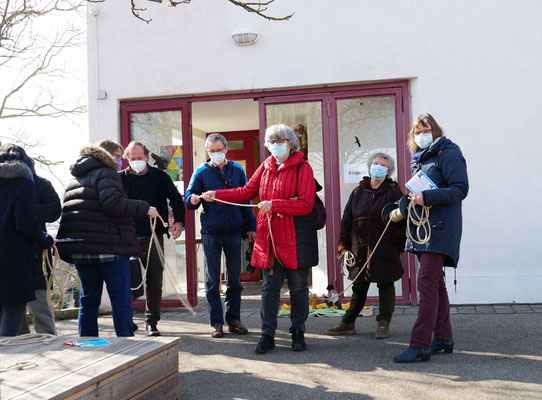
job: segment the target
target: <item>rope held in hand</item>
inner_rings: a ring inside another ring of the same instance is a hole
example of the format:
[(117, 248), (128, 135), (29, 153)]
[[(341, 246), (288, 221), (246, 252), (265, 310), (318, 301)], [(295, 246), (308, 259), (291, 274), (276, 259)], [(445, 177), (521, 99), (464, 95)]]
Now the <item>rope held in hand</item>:
[[(150, 218), (149, 221), (151, 229), (151, 239), (149, 243), (149, 247), (147, 252), (147, 256), (145, 270), (142, 279), (141, 283), (136, 288), (132, 288), (132, 290), (136, 290), (140, 288), (143, 284), (145, 282), (149, 265), (150, 256), (152, 249), (153, 245), (155, 246), (161, 263), (168, 279), (170, 279), (173, 287), (175, 287), (175, 279), (171, 275), (166, 258), (162, 249), (160, 243), (156, 234), (156, 228), (157, 218)], [(196, 311), (192, 308), (188, 301), (179, 291), (175, 290), (175, 294), (176, 294), (179, 300), (187, 309), (192, 315), (196, 315)], [(169, 226), (159, 214), (158, 217), (161, 221), (164, 227), (168, 227)]]
[[(270, 237), (274, 255), (275, 259), (282, 265), (284, 266), (284, 264), (279, 260), (278, 255), (275, 247), (275, 243), (272, 232), (272, 228), (271, 223), (272, 215), (273, 214), (268, 211), (266, 211), (267, 220), (268, 224)], [(257, 205), (241, 203), (235, 203), (222, 200), (215, 198), (212, 200), (217, 201), (226, 204), (243, 207), (249, 207), (256, 208), (259, 206)], [(200, 198), (203, 196), (199, 196)]]

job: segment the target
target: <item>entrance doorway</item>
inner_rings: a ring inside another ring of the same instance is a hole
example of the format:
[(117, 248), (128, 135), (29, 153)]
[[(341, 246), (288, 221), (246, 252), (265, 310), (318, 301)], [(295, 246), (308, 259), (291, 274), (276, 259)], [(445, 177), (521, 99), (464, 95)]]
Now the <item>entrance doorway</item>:
[[(294, 127), (300, 138), (301, 149), (314, 170), (315, 177), (324, 188), (319, 194), (326, 206), (327, 216), (326, 227), (318, 232), (320, 264), (312, 269), (311, 291), (320, 296), (330, 282), (340, 291), (349, 284), (342, 273), (340, 264), (335, 255), (339, 237), (342, 212), (352, 190), (367, 173), (366, 159), (374, 152), (386, 152), (397, 160), (397, 170), (393, 176), (402, 186), (410, 176), (405, 140), (409, 126), (407, 81), (377, 84), (244, 93), (121, 103), (123, 145), (133, 138), (141, 137), (134, 122), (134, 115), (148, 109), (149, 113), (178, 110), (182, 121), (176, 121), (180, 128), (170, 127), (164, 139), (181, 140), (183, 155), (182, 178), (178, 188), (184, 192), (193, 170), (206, 160), (205, 139), (208, 133), (220, 132), (230, 141), (228, 158), (243, 163), (249, 179), (256, 168), (269, 155), (262, 144), (266, 127), (278, 123), (284, 123)], [(201, 246), (199, 211), (195, 213), (188, 211), (187, 215), (186, 240), (177, 243), (185, 252), (186, 273), (178, 273), (186, 280), (180, 283), (194, 305), (197, 301), (197, 293), (204, 293), (203, 253)], [(413, 256), (403, 255), (404, 277), (396, 283), (397, 304), (417, 304), (415, 281), (416, 264)], [(368, 303), (377, 302), (377, 291), (373, 286), (369, 292)], [(259, 281), (260, 275), (245, 273), (242, 280)], [(344, 294), (350, 296), (351, 290)]]

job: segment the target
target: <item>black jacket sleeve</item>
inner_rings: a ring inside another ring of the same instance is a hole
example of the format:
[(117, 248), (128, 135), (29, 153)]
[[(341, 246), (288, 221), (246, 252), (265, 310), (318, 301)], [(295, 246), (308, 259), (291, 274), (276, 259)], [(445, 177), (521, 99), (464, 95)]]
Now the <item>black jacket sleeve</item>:
[(128, 199), (124, 190), (122, 183), (121, 178), (117, 172), (110, 168), (104, 168), (96, 183), (99, 200), (102, 206), (103, 211), (109, 216), (114, 217), (142, 217), (146, 216), (149, 209), (149, 204), (142, 200)]
[(352, 207), (352, 202), (356, 191), (355, 189), (351, 194), (343, 212), (343, 216), (341, 221), (340, 238), (337, 251), (340, 252), (344, 249), (345, 250), (351, 250), (351, 234), (353, 218)]
[(39, 225), (43, 225), (48, 222), (53, 222), (60, 218), (61, 212), (61, 204), (60, 199), (50, 181), (41, 177), (36, 177), (36, 187), (38, 200), (36, 206), (36, 214)]

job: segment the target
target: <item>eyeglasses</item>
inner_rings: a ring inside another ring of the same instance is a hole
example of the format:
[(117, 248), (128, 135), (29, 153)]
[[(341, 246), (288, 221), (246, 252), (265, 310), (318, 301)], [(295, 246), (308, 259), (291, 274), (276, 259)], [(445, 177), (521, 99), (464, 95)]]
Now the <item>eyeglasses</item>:
[(415, 131), (414, 134), (416, 136), (423, 133), (427, 133), (431, 134), (432, 133), (431, 129), (427, 129), (429, 130), (425, 130)]
[(288, 140), (286, 139), (278, 139), (274, 140), (269, 140), (265, 142), (269, 144), (274, 144), (278, 143), (280, 144), (288, 142)]
[(122, 160), (122, 155), (117, 154), (113, 154), (114, 158), (117, 160)]
[(206, 151), (210, 154), (214, 154), (216, 153), (223, 152), (225, 148), (224, 147), (221, 149), (215, 150), (211, 150), (207, 149)]

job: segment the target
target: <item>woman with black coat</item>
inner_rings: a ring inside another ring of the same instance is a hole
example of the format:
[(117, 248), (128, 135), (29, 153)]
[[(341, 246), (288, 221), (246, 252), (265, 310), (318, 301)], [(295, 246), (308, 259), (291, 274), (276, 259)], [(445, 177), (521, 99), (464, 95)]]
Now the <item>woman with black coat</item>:
[(131, 301), (129, 257), (143, 255), (137, 240), (133, 218), (148, 215), (156, 219), (158, 212), (145, 201), (128, 199), (122, 185), (121, 179), (117, 172), (118, 162), (101, 147), (90, 145), (81, 149), (79, 158), (71, 168), (73, 179), (68, 185), (65, 192), (61, 219), (57, 238), (69, 238), (79, 240), (57, 244), (60, 256), (64, 261), (75, 264), (81, 281), (79, 320), (79, 336), (98, 336), (98, 325), (97, 320), (103, 285), (105, 283), (111, 300), (114, 325), (117, 336), (133, 336), (133, 327)]
[[(39, 225), (43, 232), (46, 232), (46, 223), (55, 221), (60, 217), (61, 211), (61, 206), (59, 197), (52, 185), (48, 180), (37, 175), (35, 171), (34, 161), (28, 156), (23, 148), (12, 144), (9, 152), (11, 161), (19, 161), (25, 164), (32, 172), (35, 188), (36, 197), (35, 205), (36, 217)], [(33, 257), (34, 261), (35, 291), (36, 299), (28, 303), (28, 308), (33, 320), (35, 329), (37, 333), (56, 334), (53, 313), (48, 302), (46, 282), (50, 275), (51, 271), (47, 271), (47, 279), (44, 275), (42, 266), (43, 260), (43, 250), (36, 245)], [(24, 318), (19, 333), (20, 334), (30, 333), (29, 326)], [(50, 251), (46, 251), (50, 260), (51, 258)]]
[(42, 231), (37, 222), (35, 207), (35, 189), (32, 172), (28, 166), (17, 159), (18, 146), (8, 144), (0, 147), (0, 273), (2, 277), (0, 281), (0, 336), (15, 336), (19, 331), (26, 312), (26, 303), (35, 299), (35, 246), (44, 249), (52, 247), (54, 242), (53, 238)]
[(418, 316), (411, 333), (410, 345), (404, 352), (393, 356), (394, 362), (409, 363), (418, 360), (429, 361), (432, 354), (442, 351), (452, 353), (454, 345), (449, 314), (449, 301), (443, 271), (443, 266), (457, 267), (462, 229), (462, 202), (467, 196), (469, 187), (466, 162), (459, 147), (450, 140), (443, 136), (443, 130), (430, 114), (423, 114), (417, 118), (410, 131), (407, 143), (412, 154), (411, 169), (413, 175), (422, 170), (438, 188), (415, 193), (415, 204), (419, 206), (430, 206), (429, 221), (431, 232), (429, 241), (418, 240), (415, 225), (411, 224), (406, 244), (406, 251), (417, 254), (420, 266), (417, 281), (419, 296), (419, 305)]
[[(354, 189), (345, 207), (341, 224), (340, 239), (338, 247), (338, 253), (344, 256), (346, 251), (351, 251), (355, 258), (355, 266), (351, 270), (352, 280), (365, 263), (368, 256), (373, 250), (385, 227), (381, 219), (381, 213), (384, 206), (401, 198), (402, 194), (397, 182), (393, 181), (390, 177), (394, 170), (394, 159), (385, 153), (375, 153), (369, 157), (368, 164), (369, 176), (364, 177), (359, 186)], [(355, 335), (355, 320), (364, 307), (369, 287), (371, 282), (376, 282), (379, 292), (379, 314), (376, 319), (378, 323), (375, 338), (380, 339), (389, 337), (389, 326), (395, 306), (395, 289), (394, 282), (402, 277), (404, 271), (401, 264), (400, 255), (404, 248), (404, 225), (394, 224), (389, 227), (366, 268), (354, 282), (352, 286), (352, 295), (349, 308), (343, 317), (338, 327), (326, 330), (327, 335)]]

